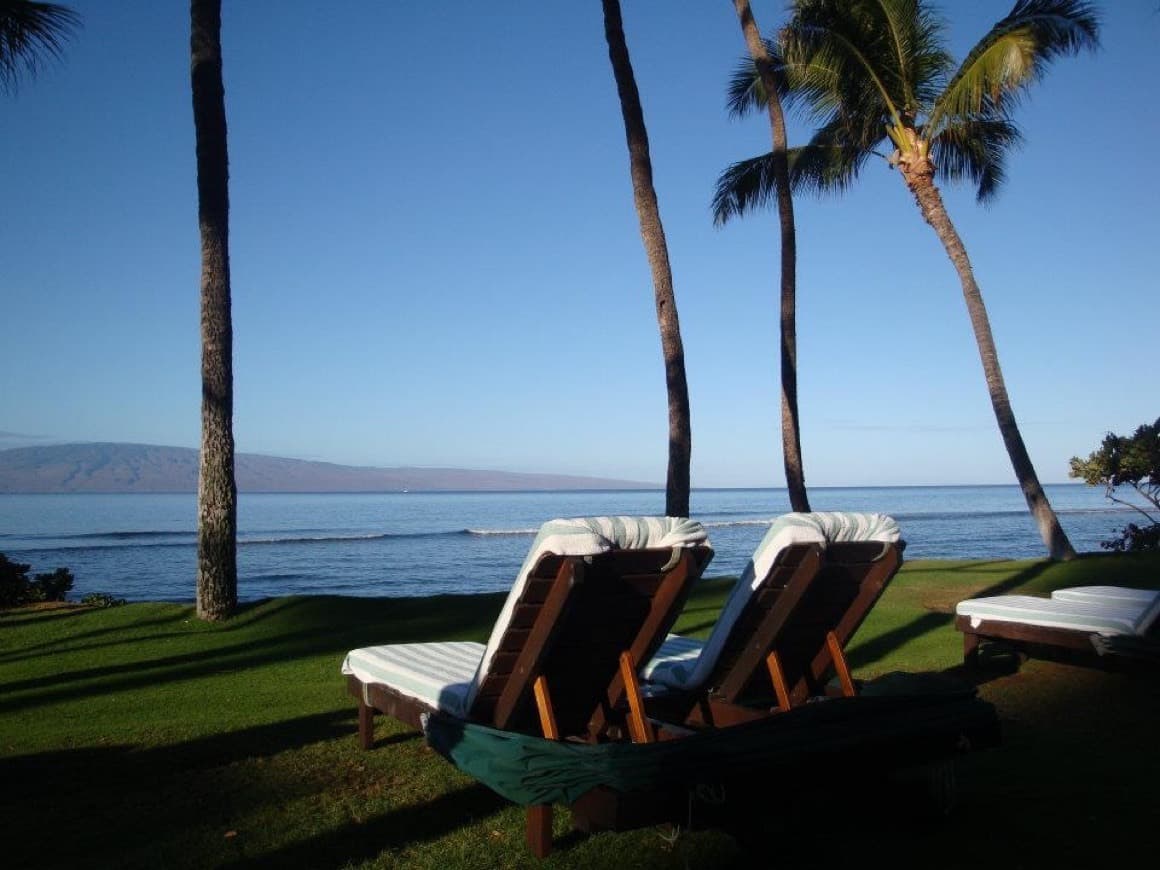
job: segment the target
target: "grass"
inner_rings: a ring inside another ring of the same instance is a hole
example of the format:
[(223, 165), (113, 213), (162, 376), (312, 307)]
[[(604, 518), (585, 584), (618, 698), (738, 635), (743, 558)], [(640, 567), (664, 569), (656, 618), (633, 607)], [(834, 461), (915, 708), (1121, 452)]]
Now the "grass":
[[(417, 599), (281, 598), (249, 605), (225, 625), (201, 624), (186, 605), (149, 603), (100, 610), (72, 607), (0, 613), (0, 803), (4, 867), (244, 868), (499, 867), (537, 866), (523, 848), (523, 813), (436, 756), (416, 733), (381, 719), (373, 752), (357, 749), (354, 708), (338, 669), (345, 651), (368, 644), (443, 639), (486, 639), (503, 595)], [(756, 848), (719, 831), (650, 829), (585, 837), (568, 833), (567, 812), (557, 813), (558, 848), (543, 867), (845, 866), (880, 856), (896, 866), (1076, 866), (1128, 857), (1160, 821), (1160, 755), (1155, 750), (1155, 727), (1160, 718), (1160, 683), (1154, 674), (1122, 674), (1032, 660), (1014, 673), (999, 673), (979, 687), (1002, 716), (1003, 745), (960, 759), (958, 806), (949, 817), (932, 819), (879, 783), (834, 783), (771, 816)], [(856, 676), (871, 677), (892, 671), (955, 671), (961, 659), (961, 638), (951, 625), (954, 602), (973, 595), (1006, 592), (1046, 593), (1054, 588), (1095, 582), (1160, 588), (1160, 555), (1091, 555), (1069, 564), (1023, 561), (912, 562), (905, 565), (849, 647)], [(717, 578), (700, 583), (677, 626), (684, 633), (707, 635), (732, 582)], [(798, 793), (803, 783), (770, 783), (771, 793)]]

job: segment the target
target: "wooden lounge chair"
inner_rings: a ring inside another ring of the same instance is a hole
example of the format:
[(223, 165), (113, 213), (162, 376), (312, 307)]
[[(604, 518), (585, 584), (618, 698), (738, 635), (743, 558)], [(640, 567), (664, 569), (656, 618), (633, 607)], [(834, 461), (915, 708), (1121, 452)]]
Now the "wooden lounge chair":
[[(351, 650), (343, 664), (350, 692), (359, 702), (359, 736), (364, 749), (373, 744), (373, 716), (377, 710), (420, 729), (426, 714), (435, 712), (506, 731), (564, 740), (590, 742), (641, 737), (642, 720), (625, 711), (625, 682), (634, 683), (637, 664), (651, 658), (681, 611), (690, 588), (713, 556), (701, 524), (685, 519), (617, 517), (551, 521), (541, 528), (496, 622), (488, 644), (468, 643), (399, 644)], [(529, 806), (527, 836), (530, 849), (541, 858), (551, 849), (551, 806)]]
[(1160, 658), (1160, 592), (1109, 586), (1090, 586), (1056, 590), (1050, 598), (1021, 595), (1005, 595), (963, 600), (956, 605), (956, 628), (964, 635), (964, 662), (971, 666), (979, 665), (981, 644), (996, 640), (1015, 650), (1019, 655), (1090, 665), (1112, 669)]
[[(693, 825), (694, 804), (705, 814), (700, 785), (707, 782), (732, 810), (765, 807), (779, 795), (785, 800), (810, 783), (837, 783), (844, 777), (873, 778), (904, 770), (925, 773), (932, 788), (949, 788), (954, 759), (966, 752), (998, 743), (998, 716), (969, 683), (935, 674), (889, 674), (860, 686), (850, 674), (843, 650), (901, 565), (904, 543), (894, 520), (881, 514), (788, 514), (774, 523), (730, 597), (706, 643), (671, 636), (642, 671), (644, 706), (661, 740), (675, 747), (686, 744), (693, 759), (707, 744), (722, 762), (709, 772), (691, 760), (689, 771), (672, 770), (674, 780), (685, 775), (684, 786), (635, 785), (627, 790), (602, 784), (572, 802), (573, 826), (585, 832), (623, 830), (665, 822)], [(838, 676), (836, 689), (826, 680), (831, 672)]]
[(641, 673), (646, 683), (646, 706), (659, 718), (696, 727), (728, 725), (769, 714), (770, 709), (785, 711), (831, 691), (825, 682), (832, 672), (838, 677), (840, 694), (853, 695), (856, 690), (843, 650), (901, 565), (904, 545), (896, 521), (880, 514), (828, 513), (794, 514), (780, 516), (771, 526), (734, 589), (707, 642), (671, 635)]

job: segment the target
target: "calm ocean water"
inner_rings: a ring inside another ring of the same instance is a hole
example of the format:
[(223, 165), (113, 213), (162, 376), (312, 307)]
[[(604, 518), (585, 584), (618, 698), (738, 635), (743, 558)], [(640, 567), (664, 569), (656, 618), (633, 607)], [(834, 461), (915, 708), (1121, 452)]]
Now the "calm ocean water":
[[(663, 513), (663, 493), (652, 491), (580, 492), (329, 494), (242, 494), (239, 501), (239, 596), (244, 601), (289, 594), (337, 594), (363, 596), (411, 596), (450, 592), (490, 592), (508, 589), (540, 523), (558, 517)], [(91, 592), (105, 592), (132, 600), (192, 601), (194, 595), (196, 498), (193, 494), (159, 495), (0, 495), (0, 552), (39, 571), (70, 567), (76, 579), (73, 600)], [(1019, 558), (1044, 556), (1044, 549), (1017, 486), (967, 486), (957, 487), (816, 488), (809, 492), (814, 510), (878, 511), (892, 515), (902, 528), (907, 558)], [(692, 516), (706, 524), (716, 554), (705, 576), (737, 575), (774, 517), (789, 510), (785, 490), (697, 490), (692, 495)], [(1047, 493), (1077, 551), (1093, 551), (1132, 517), (1106, 500), (1101, 489), (1079, 484), (1046, 486)]]

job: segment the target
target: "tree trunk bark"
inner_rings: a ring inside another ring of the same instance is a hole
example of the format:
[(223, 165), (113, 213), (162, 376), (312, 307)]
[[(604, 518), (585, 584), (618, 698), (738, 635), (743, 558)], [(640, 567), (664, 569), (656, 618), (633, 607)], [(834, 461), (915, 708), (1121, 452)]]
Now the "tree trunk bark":
[(810, 508), (806, 491), (801, 451), (797, 391), (796, 317), (796, 229), (789, 179), (785, 120), (777, 89), (776, 75), (753, 15), (748, 0), (733, 0), (748, 49), (760, 76), (767, 95), (773, 145), (773, 169), (781, 238), (780, 309), (781, 391), (781, 427), (784, 468), (790, 504), (794, 511), (809, 512)]
[(691, 442), (690, 408), (682, 342), (667, 248), (653, 181), (648, 139), (638, 91), (625, 40), (619, 0), (602, 0), (606, 38), (622, 111), (630, 159), (630, 172), (642, 238), (652, 273), (657, 316), (663, 354), (668, 401), (668, 463), (666, 487), (666, 515), (686, 518), (689, 514)]
[(928, 158), (919, 158), (899, 164), (905, 183), (915, 198), (924, 219), (936, 232), (959, 276), (966, 305), (976, 339), (996, 420), (1018, 481), (1052, 560), (1074, 560), (1076, 554), (1042, 488), (1016, 422), (1006, 389), (986, 309), (964, 246), (947, 213), (939, 192), (933, 181), (934, 167)]
[(228, 154), (220, 35), (221, 23), (221, 0), (191, 0), (191, 76), (196, 145), (201, 255), (202, 424), (198, 502), (198, 563), (196, 588), (197, 614), (201, 619), (218, 620), (230, 616), (237, 604), (236, 533), (236, 489), (234, 464), (231, 299), (228, 242)]

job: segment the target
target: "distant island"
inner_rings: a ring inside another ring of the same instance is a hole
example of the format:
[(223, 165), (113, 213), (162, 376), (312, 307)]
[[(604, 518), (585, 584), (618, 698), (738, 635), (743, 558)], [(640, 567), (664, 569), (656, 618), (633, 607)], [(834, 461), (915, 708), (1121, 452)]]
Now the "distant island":
[[(0, 450), (0, 493), (181, 493), (197, 491), (198, 451), (188, 448), (116, 443), (81, 443)], [(395, 492), (626, 489), (660, 489), (657, 484), (594, 477), (449, 468), (399, 467), (360, 467), (239, 453), (235, 462), (238, 489), (244, 492)]]

